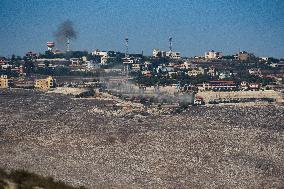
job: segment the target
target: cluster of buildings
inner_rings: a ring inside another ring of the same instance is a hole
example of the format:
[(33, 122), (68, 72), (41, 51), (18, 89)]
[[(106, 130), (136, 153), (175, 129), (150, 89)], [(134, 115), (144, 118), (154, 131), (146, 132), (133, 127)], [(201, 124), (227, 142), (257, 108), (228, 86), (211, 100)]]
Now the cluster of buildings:
[(32, 79), (27, 80), (20, 78), (8, 78), (7, 75), (1, 75), (0, 80), (0, 89), (6, 89), (11, 87), (20, 88), (33, 88), (43, 90), (48, 90), (57, 86), (56, 81), (53, 77), (49, 76), (45, 78), (41, 79)]
[[(152, 56), (144, 56), (143, 53), (139, 54), (132, 54), (128, 53), (128, 43), (127, 45), (127, 51), (124, 53), (112, 51), (103, 51), (96, 49), (90, 53), (83, 51), (74, 51), (73, 56), (69, 57), (67, 53), (62, 52), (58, 50), (54, 50), (55, 42), (47, 42), (47, 52), (43, 55), (32, 52), (27, 52), (24, 58), (16, 58), (12, 59), (0, 58), (0, 71), (17, 73), (20, 76), (25, 76), (29, 66), (35, 69), (55, 69), (59, 67), (65, 67), (73, 71), (86, 72), (101, 71), (110, 72), (114, 71), (133, 76), (137, 75), (141, 75), (149, 78), (153, 77), (174, 79), (181, 76), (190, 78), (196, 80), (201, 77), (205, 77), (210, 78), (208, 82), (204, 82), (198, 83), (193, 86), (188, 83), (193, 88), (200, 90), (259, 90), (261, 87), (261, 83), (244, 81), (240, 77), (240, 72), (246, 72), (251, 76), (261, 78), (269, 78), (278, 82), (278, 84), (283, 83), (284, 71), (275, 71), (275, 69), (284, 67), (284, 61), (274, 62), (268, 64), (270, 58), (266, 57), (257, 57), (252, 53), (244, 51), (240, 51), (231, 56), (224, 56), (222, 52), (212, 50), (204, 53), (204, 56), (191, 58), (186, 57), (182, 57), (180, 52), (173, 51), (172, 46), (172, 38), (169, 39), (169, 50), (165, 51), (155, 48), (152, 52)], [(34, 81), (33, 87), (43, 89), (48, 89), (55, 86), (55, 80), (49, 76), (48, 78)], [(266, 69), (253, 67), (247, 70), (239, 70), (235, 67), (238, 63), (245, 62), (249, 63), (251, 61), (252, 63), (261, 62), (272, 69)], [(1, 76), (0, 88), (5, 88), (9, 86), (9, 80), (6, 76)], [(118, 68), (112, 68), (115, 63)]]

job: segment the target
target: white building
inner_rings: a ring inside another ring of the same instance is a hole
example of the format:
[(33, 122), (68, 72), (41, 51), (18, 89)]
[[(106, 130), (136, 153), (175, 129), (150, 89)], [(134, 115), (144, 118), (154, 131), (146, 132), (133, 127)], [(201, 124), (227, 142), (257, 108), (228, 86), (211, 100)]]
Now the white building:
[(165, 57), (166, 56), (166, 52), (164, 51), (160, 51), (160, 50), (155, 48), (154, 50), (153, 48), (152, 56), (156, 58), (161, 57)]
[(222, 58), (223, 55), (222, 52), (216, 52), (213, 50), (212, 50), (208, 52), (205, 52), (205, 59), (218, 59)]
[(199, 67), (200, 68), (193, 68), (188, 71), (188, 75), (191, 76), (197, 77), (196, 76), (205, 74), (205, 70), (203, 68)]
[(97, 49), (93, 51), (92, 54), (94, 56), (100, 56), (101, 60), (101, 62), (100, 60), (101, 64), (106, 64), (108, 59), (109, 59), (109, 56), (107, 51), (101, 51)]
[(168, 52), (164, 51), (160, 51), (159, 49), (153, 49), (152, 56), (156, 58), (161, 57), (168, 57), (174, 59), (180, 59), (181, 57), (181, 56), (180, 52), (172, 51), (166, 51)]
[(80, 62), (79, 58), (71, 58), (70, 60), (72, 65), (79, 65), (80, 63)]
[(263, 61), (268, 61), (269, 59), (269, 57), (258, 57)]
[(180, 52), (171, 51), (167, 51), (169, 52), (166, 52), (166, 57), (168, 57), (174, 59), (180, 59), (181, 57), (181, 56)]

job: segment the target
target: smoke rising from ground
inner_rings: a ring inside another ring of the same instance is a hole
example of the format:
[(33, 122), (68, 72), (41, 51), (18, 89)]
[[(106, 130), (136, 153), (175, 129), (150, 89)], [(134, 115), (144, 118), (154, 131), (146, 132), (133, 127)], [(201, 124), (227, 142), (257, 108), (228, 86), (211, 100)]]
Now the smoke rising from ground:
[(60, 47), (65, 47), (67, 44), (68, 40), (76, 39), (77, 37), (77, 33), (74, 28), (73, 26), (73, 22), (69, 20), (65, 20), (67, 21), (62, 22), (58, 27), (54, 34), (55, 37)]
[(135, 97), (147, 97), (151, 98), (151, 97), (155, 98), (157, 102), (161, 102), (176, 103), (185, 104), (189, 103), (189, 104), (193, 103), (194, 98), (194, 94), (192, 93), (183, 93), (171, 94), (164, 91), (165, 92), (160, 91), (159, 88), (153, 87), (151, 87), (146, 90), (146, 88), (143, 89), (138, 87), (138, 86), (131, 82), (130, 81), (126, 82), (122, 82), (112, 83), (108, 82), (103, 79), (101, 81), (105, 82), (107, 85), (107, 89), (111, 91), (116, 92), (122, 95), (122, 96)]

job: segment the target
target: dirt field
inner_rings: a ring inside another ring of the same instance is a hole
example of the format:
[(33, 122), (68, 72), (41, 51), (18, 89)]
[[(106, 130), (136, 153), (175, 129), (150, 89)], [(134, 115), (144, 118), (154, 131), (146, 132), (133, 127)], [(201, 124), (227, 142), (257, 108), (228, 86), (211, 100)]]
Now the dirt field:
[(90, 188), (284, 188), (284, 107), (276, 106), (238, 107), (229, 106), (193, 107), (180, 114), (170, 115), (159, 115), (149, 113), (143, 110), (124, 113), (120, 110), (114, 110), (112, 101), (79, 99), (75, 100), (63, 95), (53, 94), (44, 94), (39, 92), (24, 90), (0, 91), (0, 167), (7, 169), (22, 168), (45, 176), (49, 175), (74, 185), (84, 185)]

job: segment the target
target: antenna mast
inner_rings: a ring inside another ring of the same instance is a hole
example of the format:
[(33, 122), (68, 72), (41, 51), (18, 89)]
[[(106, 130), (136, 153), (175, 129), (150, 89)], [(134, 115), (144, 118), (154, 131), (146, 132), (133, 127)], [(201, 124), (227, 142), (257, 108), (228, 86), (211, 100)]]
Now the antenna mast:
[(70, 40), (71, 39), (67, 38), (66, 49), (67, 52), (71, 51), (70, 50)]
[(126, 50), (125, 57), (128, 57), (128, 53), (129, 47), (128, 42), (129, 40), (127, 36), (125, 39)]
[(169, 37), (169, 47), (171, 53), (172, 51), (172, 37)]
[(125, 39), (126, 52), (125, 53), (125, 59), (126, 63), (125, 67), (126, 75), (126, 80), (128, 83), (128, 78), (129, 72), (128, 74), (129, 70), (129, 63), (127, 59), (129, 58), (129, 51), (128, 53), (129, 49), (129, 43), (128, 45), (129, 40), (127, 36)]

